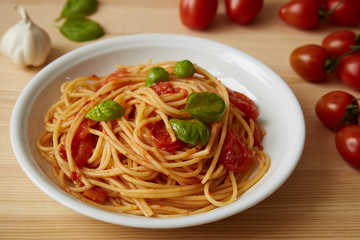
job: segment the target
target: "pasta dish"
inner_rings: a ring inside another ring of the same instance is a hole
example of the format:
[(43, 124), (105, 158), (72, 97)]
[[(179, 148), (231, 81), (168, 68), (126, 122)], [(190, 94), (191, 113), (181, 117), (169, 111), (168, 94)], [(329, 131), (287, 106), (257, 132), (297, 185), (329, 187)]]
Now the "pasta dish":
[(175, 217), (203, 213), (219, 207), (231, 204), (263, 177), (270, 165), (270, 158), (264, 151), (261, 141), (266, 132), (258, 119), (259, 114), (253, 101), (244, 94), (230, 89), (203, 68), (187, 60), (183, 60), (133, 65), (118, 65), (113, 73), (106, 76), (92, 75), (71, 80), (62, 84), (60, 98), (47, 112), (44, 119), (44, 130), (37, 140), (37, 147), (42, 157), (52, 164), (52, 174), (60, 186), (68, 193), (85, 202), (106, 210), (150, 217)]

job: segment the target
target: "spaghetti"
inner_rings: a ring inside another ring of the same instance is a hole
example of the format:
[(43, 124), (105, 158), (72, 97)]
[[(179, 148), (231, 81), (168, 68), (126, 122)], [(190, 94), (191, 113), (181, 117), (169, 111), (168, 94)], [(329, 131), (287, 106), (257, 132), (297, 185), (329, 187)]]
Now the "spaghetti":
[[(261, 179), (269, 168), (270, 160), (260, 143), (265, 131), (257, 120), (258, 114), (252, 101), (242, 94), (227, 89), (220, 81), (204, 69), (194, 64), (196, 71), (192, 76), (180, 78), (173, 74), (177, 62), (173, 61), (154, 63), (150, 62), (133, 66), (118, 65), (116, 71), (104, 77), (94, 75), (65, 82), (61, 87), (61, 98), (48, 111), (45, 116), (44, 132), (37, 139), (37, 146), (43, 158), (52, 164), (52, 173), (61, 187), (70, 194), (85, 202), (106, 210), (153, 217), (174, 217), (202, 213), (231, 203)], [(223, 117), (217, 122), (203, 123), (210, 129), (206, 144), (200, 144), (200, 140), (194, 145), (179, 140), (171, 125), (171, 119), (190, 119), (194, 117), (184, 110), (190, 93), (215, 92), (224, 102)], [(112, 100), (122, 106), (124, 111), (122, 116), (113, 120), (97, 121), (86, 118), (87, 113), (102, 101)], [(149, 72), (153, 67), (161, 67), (169, 73), (168, 80), (155, 83), (150, 87), (144, 86)]]

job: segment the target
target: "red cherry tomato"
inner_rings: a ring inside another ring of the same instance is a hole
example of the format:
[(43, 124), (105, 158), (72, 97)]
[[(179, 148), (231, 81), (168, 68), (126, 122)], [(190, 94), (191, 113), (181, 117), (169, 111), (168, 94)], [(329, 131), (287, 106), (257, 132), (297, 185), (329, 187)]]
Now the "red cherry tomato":
[(263, 0), (225, 0), (225, 4), (227, 16), (232, 20), (240, 24), (246, 24), (252, 21), (258, 14), (262, 8), (263, 6)]
[(190, 28), (199, 30), (204, 29), (210, 24), (215, 16), (217, 10), (218, 4), (218, 0), (180, 0), (179, 13), (180, 11), (180, 19), (184, 25)]
[(337, 58), (344, 54), (345, 53), (351, 51), (350, 46), (358, 45), (357, 44), (356, 39), (356, 35), (353, 31), (347, 30), (339, 30), (334, 32), (333, 32), (325, 37), (322, 42), (322, 46), (328, 51), (330, 55), (335, 57)]
[(300, 29), (306, 30), (315, 28), (319, 25), (320, 21), (319, 12), (321, 5), (319, 2), (312, 0), (294, 0), (288, 2), (281, 6), (278, 13), (281, 19), (288, 24)]
[[(316, 104), (315, 109), (316, 114), (320, 121), (327, 127), (335, 131), (340, 129), (346, 125), (344, 124), (354, 124), (358, 122), (358, 117), (359, 105), (354, 96), (350, 94), (343, 91), (331, 91), (320, 98)], [(352, 110), (347, 113), (347, 106), (353, 106)]]
[(241, 93), (227, 89), (229, 95), (229, 99), (232, 104), (245, 114), (245, 118), (249, 118), (256, 119), (259, 115), (259, 114), (255, 106), (255, 103), (249, 98), (245, 95)]
[(155, 123), (154, 123), (151, 129), (150, 130), (150, 135), (153, 142), (157, 147), (163, 150), (167, 151), (171, 153), (176, 152), (176, 151), (181, 149), (187, 145), (183, 142), (177, 139), (176, 141), (172, 142), (170, 135), (166, 130), (163, 121), (159, 121)]
[(327, 0), (316, 0), (319, 5), (321, 6), (326, 4)]
[(326, 80), (327, 76), (325, 64), (329, 57), (329, 53), (322, 47), (314, 44), (309, 44), (297, 48), (291, 53), (290, 58), (290, 64), (294, 71), (303, 78), (308, 81), (313, 82), (320, 82)]
[(349, 163), (352, 167), (360, 168), (360, 125), (350, 125), (343, 128), (336, 133), (335, 138), (335, 144), (338, 151), (344, 160)]
[(237, 172), (242, 172), (248, 169), (251, 165), (253, 161), (251, 153), (251, 150), (246, 147), (244, 140), (236, 134), (230, 129), (228, 127), (226, 138), (221, 151), (219, 158), (219, 163), (223, 164), (226, 169), (230, 171)]
[(354, 53), (344, 57), (341, 59), (336, 67), (335, 72), (336, 70), (336, 75), (340, 80), (353, 89), (357, 91), (360, 91), (360, 54), (356, 53)]
[(327, 3), (327, 11), (332, 13), (329, 16), (330, 21), (337, 24), (345, 26), (353, 27), (357, 26), (360, 22), (360, 1), (358, 0), (328, 0)]

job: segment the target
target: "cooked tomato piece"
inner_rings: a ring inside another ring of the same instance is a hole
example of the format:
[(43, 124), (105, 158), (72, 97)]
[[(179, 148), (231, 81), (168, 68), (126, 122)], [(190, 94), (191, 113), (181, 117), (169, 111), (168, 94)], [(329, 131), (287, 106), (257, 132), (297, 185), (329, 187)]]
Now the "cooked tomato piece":
[[(86, 165), (87, 161), (91, 156), (96, 145), (97, 141), (97, 137), (89, 133), (90, 127), (91, 127), (97, 124), (97, 122), (89, 119), (84, 119), (84, 120), (80, 125), (75, 134), (73, 140), (71, 147), (72, 152), (72, 156), (75, 162), (76, 166), (80, 169)], [(60, 155), (63, 159), (67, 160), (66, 150), (64, 145), (60, 145)]]
[(81, 173), (75, 171), (71, 171), (70, 174), (72, 181), (76, 181), (80, 180), (80, 179), (82, 175)]
[(104, 190), (101, 188), (97, 186), (95, 186), (82, 192), (82, 195), (87, 198), (100, 204), (104, 204), (106, 202), (108, 193)]
[(170, 135), (166, 130), (163, 121), (159, 121), (155, 123), (154, 123), (150, 131), (151, 138), (154, 144), (159, 148), (168, 152), (173, 153), (178, 150), (180, 150), (186, 146), (186, 143), (185, 143), (178, 139), (176, 141), (172, 142)]
[(219, 158), (219, 163), (223, 164), (226, 169), (235, 173), (242, 172), (246, 171), (251, 165), (254, 161), (252, 157), (251, 150), (247, 148), (243, 138), (242, 138), (235, 133), (228, 127), (226, 137)]
[(262, 149), (263, 148), (261, 144), (262, 140), (264, 136), (264, 135), (258, 123), (256, 122), (255, 121), (255, 126), (253, 134), (254, 140), (254, 145), (258, 147), (260, 149)]
[(156, 82), (158, 83), (155, 83), (150, 87), (159, 95), (171, 93), (173, 93), (175, 92), (173, 87), (172, 86), (169, 82)]
[(245, 114), (245, 118), (249, 118), (256, 119), (259, 115), (259, 114), (255, 106), (255, 103), (249, 98), (245, 95), (236, 91), (233, 91), (229, 89), (227, 89), (229, 95), (229, 99), (232, 104), (234, 105)]
[(129, 73), (126, 68), (120, 68), (118, 69), (114, 72), (107, 76), (105, 80), (102, 82), (100, 84), (98, 88), (99, 89), (108, 83), (114, 80), (120, 79), (120, 78)]

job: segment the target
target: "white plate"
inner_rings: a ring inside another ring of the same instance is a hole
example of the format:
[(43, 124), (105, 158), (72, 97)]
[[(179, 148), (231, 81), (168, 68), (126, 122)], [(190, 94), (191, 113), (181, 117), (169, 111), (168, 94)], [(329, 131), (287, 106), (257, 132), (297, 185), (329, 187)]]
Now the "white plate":
[[(282, 185), (294, 170), (300, 158), (303, 149), (305, 137), (305, 123), (301, 108), (294, 94), (285, 82), (268, 67), (256, 59), (239, 50), (214, 41), (189, 36), (169, 34), (141, 34), (114, 38), (96, 42), (72, 51), (57, 59), (44, 68), (32, 79), (19, 96), (12, 113), (10, 129), (11, 141), (15, 155), (24, 171), (35, 184), (52, 198), (64, 205), (87, 216), (107, 222), (129, 226), (145, 228), (177, 228), (197, 225), (216, 221), (243, 211), (265, 199)], [(67, 80), (82, 76), (87, 76), (92, 74), (101, 75), (106, 75), (114, 71), (116, 64), (129, 64), (146, 63), (150, 57), (155, 62), (166, 60), (179, 60), (188, 59), (204, 68), (214, 75), (230, 88), (244, 93), (254, 100), (260, 113), (260, 119), (267, 132), (263, 143), (265, 151), (270, 155), (272, 161), (270, 169), (258, 183), (238, 199), (235, 203), (198, 215), (166, 219), (149, 218), (105, 211), (79, 201), (60, 189), (51, 179), (49, 171), (49, 166), (39, 155), (35, 146), (36, 137), (42, 132), (44, 114), (47, 110), (58, 98), (60, 85)]]

